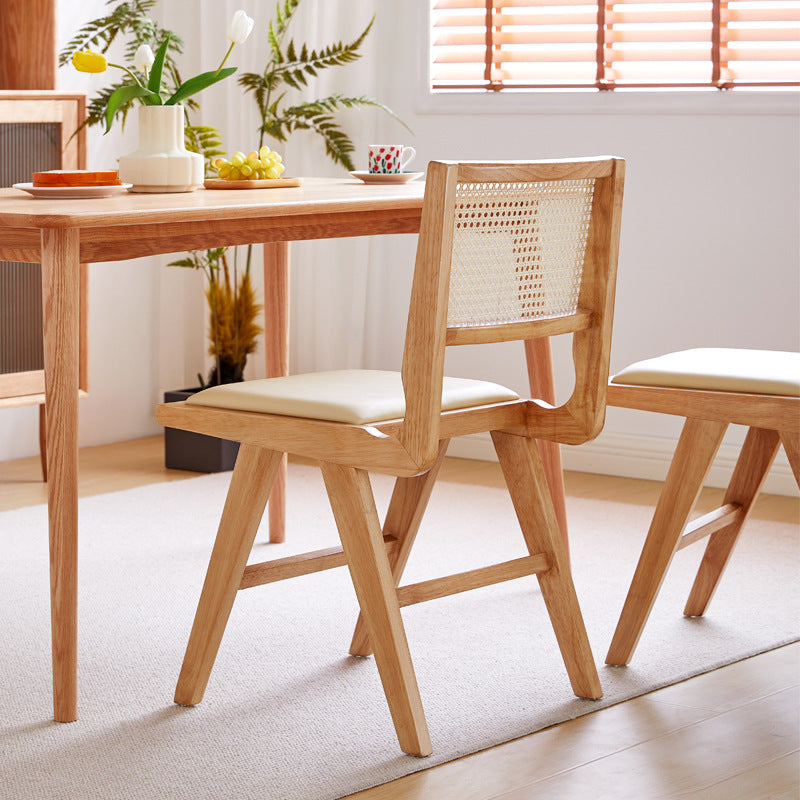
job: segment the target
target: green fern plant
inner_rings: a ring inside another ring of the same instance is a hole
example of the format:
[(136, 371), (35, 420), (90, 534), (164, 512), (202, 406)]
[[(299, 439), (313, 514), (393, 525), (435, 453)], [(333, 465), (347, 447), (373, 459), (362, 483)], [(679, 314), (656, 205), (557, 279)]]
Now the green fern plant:
[(336, 116), (341, 110), (362, 107), (375, 107), (391, 115), (407, 128), (392, 110), (375, 99), (364, 95), (346, 96), (337, 93), (326, 97), (285, 106), (288, 89), (302, 90), (308, 87), (308, 81), (324, 69), (349, 64), (361, 58), (360, 49), (374, 23), (374, 16), (360, 34), (350, 43), (337, 42), (318, 50), (296, 45), (293, 39), (284, 44), (292, 19), (302, 0), (286, 0), (277, 4), (275, 19), (270, 22), (267, 37), (270, 50), (270, 57), (262, 73), (242, 73), (237, 80), (246, 92), (252, 94), (260, 116), (260, 145), (264, 143), (264, 135), (284, 143), (295, 130), (310, 130), (324, 140), (326, 155), (349, 170), (355, 169), (352, 159), (354, 148), (351, 138), (339, 125)]

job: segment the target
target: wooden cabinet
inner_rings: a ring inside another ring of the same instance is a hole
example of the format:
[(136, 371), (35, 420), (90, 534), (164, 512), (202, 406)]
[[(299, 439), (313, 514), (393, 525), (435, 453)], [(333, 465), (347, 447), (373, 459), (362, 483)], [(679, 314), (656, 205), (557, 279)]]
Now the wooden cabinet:
[[(85, 95), (45, 91), (20, 91), (0, 91), (0, 186), (6, 187), (18, 182), (30, 182), (33, 171), (52, 169), (75, 169), (86, 168), (85, 131), (75, 133), (85, 114)], [(40, 264), (0, 260), (0, 407), (44, 403), (41, 279)], [(81, 282), (80, 388), (85, 392), (88, 387), (86, 348), (87, 269), (81, 265)]]

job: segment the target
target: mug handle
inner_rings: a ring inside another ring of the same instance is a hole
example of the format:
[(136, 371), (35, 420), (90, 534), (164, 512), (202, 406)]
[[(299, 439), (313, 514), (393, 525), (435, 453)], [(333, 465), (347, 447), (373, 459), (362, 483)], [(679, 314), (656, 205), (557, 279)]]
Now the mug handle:
[(402, 172), (404, 172), (407, 165), (412, 161), (416, 154), (415, 148), (409, 146), (403, 147), (403, 159), (401, 163), (400, 170)]

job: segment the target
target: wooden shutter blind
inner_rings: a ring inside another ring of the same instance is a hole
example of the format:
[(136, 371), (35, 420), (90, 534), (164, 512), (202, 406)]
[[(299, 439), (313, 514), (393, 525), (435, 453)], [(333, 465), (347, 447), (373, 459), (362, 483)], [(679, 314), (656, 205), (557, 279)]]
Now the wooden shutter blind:
[(739, 87), (800, 86), (800, 0), (658, 0), (619, 0), (603, 3), (582, 0), (433, 0), (431, 16), (432, 34), (431, 88), (435, 89), (525, 89), (695, 87), (735, 88)]

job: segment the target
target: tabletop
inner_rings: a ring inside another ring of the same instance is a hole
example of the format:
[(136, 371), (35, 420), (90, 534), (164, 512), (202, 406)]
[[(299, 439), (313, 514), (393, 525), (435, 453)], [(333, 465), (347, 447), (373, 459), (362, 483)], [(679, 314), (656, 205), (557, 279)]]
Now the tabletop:
[(36, 199), (19, 189), (0, 189), (0, 257), (15, 261), (39, 262), (41, 258), (41, 231), (80, 230), (80, 262), (86, 263), (124, 260), (143, 256), (245, 244), (399, 233), (417, 233), (419, 227), (425, 184), (420, 180), (402, 184), (365, 184), (355, 179), (304, 178), (300, 187), (243, 190), (200, 189), (190, 193), (149, 194), (127, 192), (114, 197), (90, 199)]
[(300, 187), (225, 190), (219, 189), (200, 189), (194, 192), (153, 194), (126, 192), (110, 198), (60, 199), (36, 199), (20, 189), (8, 188), (0, 189), (0, 226), (28, 228), (97, 227), (112, 225), (159, 223), (173, 215), (182, 222), (235, 218), (245, 214), (249, 216), (268, 216), (373, 209), (378, 206), (384, 209), (421, 208), (425, 182), (413, 181), (403, 184), (366, 184), (356, 179), (304, 178)]

